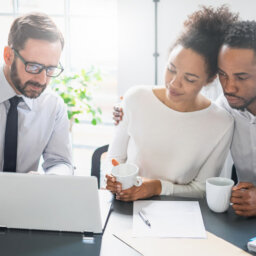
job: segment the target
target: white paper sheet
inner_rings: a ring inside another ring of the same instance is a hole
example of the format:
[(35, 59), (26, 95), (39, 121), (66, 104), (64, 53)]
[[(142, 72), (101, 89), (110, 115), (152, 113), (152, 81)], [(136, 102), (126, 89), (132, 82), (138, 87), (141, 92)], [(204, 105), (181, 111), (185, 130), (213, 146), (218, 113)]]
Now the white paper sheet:
[(207, 233), (207, 239), (177, 238), (154, 238), (150, 237), (142, 238), (132, 238), (132, 230), (128, 230), (121, 232), (115, 232), (113, 235), (135, 250), (142, 255), (147, 256), (171, 256), (169, 255), (176, 256), (196, 256), (247, 256), (251, 255), (240, 248), (208, 232)]
[[(166, 238), (170, 237), (181, 238), (206, 238), (206, 233), (198, 201), (159, 201), (141, 200), (134, 202), (133, 213), (133, 237), (155, 237)], [(150, 222), (151, 226), (146, 225), (141, 218), (138, 213), (141, 210)]]

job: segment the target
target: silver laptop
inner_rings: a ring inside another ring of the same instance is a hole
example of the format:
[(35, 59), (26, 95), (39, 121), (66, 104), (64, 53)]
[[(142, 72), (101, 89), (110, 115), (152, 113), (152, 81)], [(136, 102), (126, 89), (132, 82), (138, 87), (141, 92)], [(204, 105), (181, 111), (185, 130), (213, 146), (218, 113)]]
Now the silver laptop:
[(98, 191), (97, 184), (97, 180), (95, 177), (75, 176), (43, 175), (10, 173), (0, 173), (0, 227), (24, 229), (61, 231), (89, 233), (102, 233), (106, 223), (111, 206), (112, 196), (108, 191)]

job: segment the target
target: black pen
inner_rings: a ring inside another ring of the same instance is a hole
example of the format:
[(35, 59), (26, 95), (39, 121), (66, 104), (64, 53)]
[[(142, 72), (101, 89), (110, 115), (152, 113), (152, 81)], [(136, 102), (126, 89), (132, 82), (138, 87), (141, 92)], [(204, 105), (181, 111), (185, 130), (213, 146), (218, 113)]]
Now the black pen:
[(141, 218), (145, 224), (149, 227), (151, 227), (151, 225), (149, 221), (146, 216), (141, 212), (143, 211), (139, 211), (138, 213)]

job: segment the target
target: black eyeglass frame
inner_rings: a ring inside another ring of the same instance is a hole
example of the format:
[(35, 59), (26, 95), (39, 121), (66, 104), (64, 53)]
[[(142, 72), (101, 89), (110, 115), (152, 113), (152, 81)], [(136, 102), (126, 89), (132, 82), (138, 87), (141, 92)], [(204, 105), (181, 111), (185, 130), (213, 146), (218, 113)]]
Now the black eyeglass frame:
[[(64, 70), (64, 69), (60, 62), (59, 65), (60, 66), (46, 66), (42, 64), (39, 63), (26, 61), (19, 53), (16, 49), (12, 48), (16, 56), (22, 61), (25, 66), (25, 70), (27, 73), (34, 74), (40, 74), (45, 68), (46, 72), (46, 76), (51, 77), (58, 77)], [(38, 71), (29, 71), (27, 67), (29, 66), (27, 65), (35, 65), (39, 68)], [(51, 74), (53, 67), (55, 70), (59, 70), (59, 73), (56, 75), (51, 75), (50, 72)]]

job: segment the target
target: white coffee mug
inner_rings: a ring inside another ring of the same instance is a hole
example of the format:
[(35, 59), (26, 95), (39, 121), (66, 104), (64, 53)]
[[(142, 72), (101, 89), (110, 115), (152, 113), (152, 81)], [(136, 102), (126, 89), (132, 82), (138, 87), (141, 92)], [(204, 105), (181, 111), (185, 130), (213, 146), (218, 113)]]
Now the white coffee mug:
[(122, 190), (124, 190), (132, 187), (133, 186), (140, 186), (142, 183), (142, 178), (138, 176), (139, 168), (134, 164), (128, 163), (124, 163), (113, 167), (111, 173), (116, 179), (116, 181), (120, 182), (122, 185)]
[(228, 178), (220, 177), (211, 177), (213, 178), (208, 178), (206, 181), (206, 195), (207, 203), (210, 209), (215, 212), (219, 213), (227, 211), (229, 207), (230, 203), (231, 191), (234, 184), (234, 181)]

